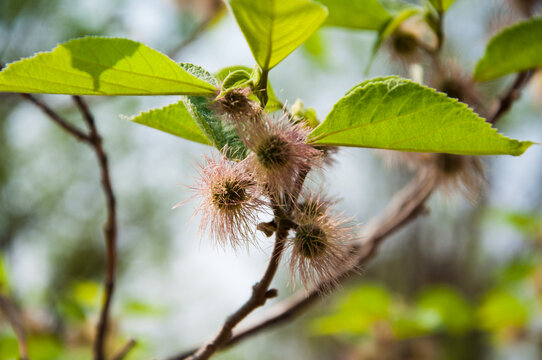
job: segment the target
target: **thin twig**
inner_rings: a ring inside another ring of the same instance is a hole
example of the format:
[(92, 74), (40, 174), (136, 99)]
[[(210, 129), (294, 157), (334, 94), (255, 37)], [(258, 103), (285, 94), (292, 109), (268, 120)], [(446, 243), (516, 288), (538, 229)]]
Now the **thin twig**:
[(0, 293), (0, 309), (5, 315), (16, 336), (19, 348), (20, 360), (29, 360), (28, 353), (28, 349), (26, 339), (26, 331), (25, 333), (22, 317), (19, 311), (13, 302), (5, 295)]
[(20, 95), (25, 99), (31, 102), (39, 108), (54, 122), (78, 140), (87, 144), (91, 144), (90, 136), (86, 134), (72, 125), (62, 117), (43, 102), (30, 94), (21, 93)]
[(183, 41), (174, 49), (169, 53), (169, 57), (174, 58), (186, 47), (196, 40), (205, 30), (211, 21), (213, 17), (210, 17), (201, 22), (193, 32)]
[(171, 58), (175, 58), (182, 50), (197, 39), (209, 26), (225, 8), (225, 4), (221, 1), (217, 0), (214, 5), (214, 10), (209, 14), (206, 17), (195, 29), (191, 34), (187, 37), (175, 48), (168, 53)]
[[(251, 336), (292, 319), (299, 315), (321, 298), (323, 290), (334, 286), (338, 281), (342, 282), (358, 273), (359, 267), (365, 265), (375, 254), (383, 240), (419, 216), (423, 211), (425, 202), (436, 187), (435, 179), (423, 170), (411, 183), (398, 193), (394, 197), (381, 216), (366, 227), (364, 240), (356, 246), (355, 255), (358, 259), (356, 265), (342, 273), (335, 279), (320, 284), (308, 293), (303, 290), (295, 294), (271, 308), (267, 314), (254, 323), (239, 330), (223, 345), (222, 349), (230, 347)], [(193, 349), (170, 358), (167, 360), (180, 360), (189, 358), (197, 349)]]
[(101, 175), (101, 182), (106, 201), (107, 213), (107, 217), (104, 227), (104, 235), (106, 246), (106, 270), (103, 301), (97, 326), (97, 332), (94, 344), (94, 360), (105, 360), (105, 343), (108, 327), (110, 310), (115, 284), (115, 278), (117, 258), (116, 249), (117, 226), (116, 213), (116, 201), (112, 186), (107, 156), (103, 148), (101, 136), (99, 135), (94, 118), (87, 105), (81, 97), (73, 95), (73, 99), (81, 113), (89, 129), (87, 134), (73, 126), (44, 103), (30, 94), (21, 94), (22, 97), (33, 103), (38, 107), (52, 120), (77, 139), (87, 144), (92, 147), (97, 157)]
[(105, 360), (105, 342), (107, 335), (110, 309), (115, 285), (115, 279), (117, 258), (116, 247), (117, 226), (116, 221), (116, 201), (111, 182), (107, 156), (103, 148), (102, 140), (97, 130), (94, 118), (84, 100), (78, 96), (72, 96), (75, 102), (89, 128), (89, 133), (90, 141), (98, 159), (100, 169), (102, 186), (106, 200), (107, 210), (107, 219), (104, 225), (104, 235), (106, 246), (106, 270), (103, 300), (98, 323), (96, 338), (94, 344), (94, 360)]
[(251, 297), (236, 311), (227, 318), (219, 332), (212, 341), (202, 346), (190, 356), (190, 360), (205, 360), (210, 358), (215, 352), (219, 350), (231, 339), (234, 327), (255, 309), (265, 304), (268, 298), (276, 297), (276, 292), (268, 289), (276, 273), (284, 247), (287, 235), (291, 225), (287, 219), (276, 216), (277, 228), (274, 247), (266, 270), (260, 281), (253, 286)]
[(496, 109), (492, 116), (490, 116), (487, 120), (489, 123), (494, 124), (499, 120), (501, 116), (505, 114), (512, 106), (515, 101), (520, 97), (522, 89), (525, 87), (534, 73), (535, 72), (531, 70), (524, 72), (518, 73), (514, 82), (506, 92), (500, 98)]
[(137, 343), (135, 339), (130, 339), (118, 353), (111, 359), (114, 360), (123, 360), (127, 355), (135, 346)]

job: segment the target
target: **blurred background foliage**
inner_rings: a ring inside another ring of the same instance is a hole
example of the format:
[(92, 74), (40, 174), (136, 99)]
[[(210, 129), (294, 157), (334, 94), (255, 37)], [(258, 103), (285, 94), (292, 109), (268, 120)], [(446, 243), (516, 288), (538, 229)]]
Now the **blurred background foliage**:
[[(439, 194), (430, 201), (430, 213), (387, 241), (374, 261), (353, 281), (298, 320), (282, 328), (270, 331), (216, 357), (222, 359), (533, 359), (542, 358), (542, 150), (533, 148), (520, 158), (485, 157), (489, 186), (475, 205), (454, 194)], [(113, 308), (113, 336), (107, 348), (114, 353), (132, 336), (139, 343), (128, 359), (161, 358), (198, 344), (216, 330), (223, 318), (248, 296), (251, 286), (263, 270), (270, 243), (263, 237), (261, 247), (248, 253), (225, 253), (196, 236), (197, 218), (190, 217), (195, 205), (191, 202), (173, 212), (170, 207), (191, 196), (185, 185), (192, 184), (199, 155), (211, 150), (120, 119), (119, 114), (130, 115), (177, 100), (173, 97), (145, 98), (88, 98), (111, 159), (113, 182), (119, 201), (119, 285)], [(38, 110), (14, 94), (0, 94), (0, 292), (12, 298), (22, 311), (28, 334), (30, 356), (32, 360), (88, 359), (100, 300), (104, 250), (101, 227), (106, 215), (94, 155), (46, 119)], [(0, 5), (0, 62), (6, 63), (54, 47), (58, 43), (83, 35), (122, 36), (137, 40), (181, 60), (196, 63), (214, 72), (228, 65), (254, 66), (250, 53), (233, 19), (219, 0), (164, 0), (149, 2), (134, 0), (1, 0)], [(422, 78), (485, 113), (492, 101), (512, 81), (510, 77), (475, 86), (468, 78), (490, 35), (525, 16), (525, 6), (537, 1), (503, 0), (456, 0), (445, 16), (443, 56), (444, 69), (439, 78), (424, 54), (401, 55), (402, 50), (410, 51), (409, 40), (397, 31), (376, 55), (368, 77), (395, 74)], [(277, 98), (291, 105), (299, 98), (321, 120), (347, 90), (367, 77), (366, 69), (373, 55), (376, 32), (325, 27), (270, 74)], [(381, 156), (370, 150), (342, 150), (324, 179), (316, 175), (311, 182), (344, 199), (340, 208), (364, 224), (379, 212), (411, 175), (408, 170), (383, 166)], [(541, 141), (542, 76), (536, 75), (520, 100), (498, 126), (509, 136)], [(18, 357), (17, 340), (5, 317), (0, 316), (0, 360)], [(79, 126), (81, 121), (68, 96), (42, 96), (53, 107)], [(293, 291), (284, 270), (275, 282), (283, 296)], [(389, 6), (397, 8), (397, 1), (382, 1)]]

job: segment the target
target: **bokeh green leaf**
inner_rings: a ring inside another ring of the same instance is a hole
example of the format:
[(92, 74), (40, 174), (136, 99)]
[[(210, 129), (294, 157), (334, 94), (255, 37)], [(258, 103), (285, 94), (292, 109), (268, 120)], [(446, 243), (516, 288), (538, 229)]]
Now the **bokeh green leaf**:
[(502, 154), (520, 155), (534, 143), (527, 141), (518, 141), (507, 138), (500, 134), (466, 105), (448, 97), (444, 94), (406, 79), (392, 76), (365, 81), (353, 89), (337, 102), (324, 121), (311, 133), (312, 143), (330, 145), (362, 147), (421, 152), (435, 152), (470, 155), (479, 155)]
[(165, 55), (138, 42), (120, 38), (84, 37), (60, 44), (50, 52), (39, 53), (32, 57), (9, 64), (0, 74), (0, 92), (47, 93), (81, 95), (173, 95), (178, 94), (212, 96), (216, 90), (214, 86), (190, 74)]
[(378, 285), (365, 285), (358, 288), (347, 296), (339, 306), (338, 310), (332, 314), (318, 318), (313, 324), (313, 329), (315, 333), (322, 335), (336, 334), (340, 333), (357, 334), (366, 334), (376, 322), (384, 320), (390, 316), (391, 299), (387, 291)]
[(437, 11), (442, 13), (443, 12), (447, 11), (449, 7), (453, 4), (455, 0), (429, 0), (429, 1)]
[(270, 70), (304, 42), (321, 26), (327, 15), (327, 9), (321, 5), (309, 0), (229, 0), (230, 7), (242, 31), (257, 62), (264, 71)]
[(462, 334), (468, 332), (473, 325), (473, 312), (470, 306), (467, 302), (454, 288), (443, 286), (436, 286), (428, 289), (421, 294), (417, 306), (419, 311), (428, 314), (433, 314), (436, 320), (434, 324), (435, 326), (433, 330), (447, 330), (454, 334)]
[(529, 318), (528, 305), (509, 291), (503, 290), (495, 290), (488, 294), (478, 310), (478, 314), (481, 327), (491, 331), (499, 331), (509, 327), (520, 327), (525, 325)]
[(484, 55), (481, 60), (477, 63), (474, 74), (474, 78), (479, 81), (491, 80), (507, 74), (524, 71), (537, 68), (542, 67), (542, 17), (530, 20), (524, 21), (505, 29), (493, 37), (488, 44)]
[(391, 16), (378, 0), (317, 0), (328, 8), (328, 17), (325, 22), (325, 25), (341, 27), (353, 29), (366, 30), (380, 30), (391, 18)]

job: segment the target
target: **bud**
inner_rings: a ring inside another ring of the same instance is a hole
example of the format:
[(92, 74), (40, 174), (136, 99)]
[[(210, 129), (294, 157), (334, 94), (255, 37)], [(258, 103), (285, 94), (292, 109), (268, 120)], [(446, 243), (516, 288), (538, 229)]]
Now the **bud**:
[(225, 115), (225, 119), (230, 121), (237, 126), (242, 128), (245, 125), (260, 119), (262, 111), (259, 105), (250, 99), (249, 97), (251, 90), (250, 88), (236, 88), (225, 92), (215, 99), (215, 108), (218, 113)]

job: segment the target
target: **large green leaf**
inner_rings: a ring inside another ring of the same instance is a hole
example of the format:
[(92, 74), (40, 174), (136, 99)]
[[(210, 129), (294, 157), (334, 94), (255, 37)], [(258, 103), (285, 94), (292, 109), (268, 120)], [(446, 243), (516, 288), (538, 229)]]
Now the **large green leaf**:
[(476, 80), (483, 81), (494, 79), (507, 74), (542, 67), (542, 18), (536, 18), (536, 19), (525, 21), (512, 26), (504, 30), (492, 38), (487, 46), (486, 51), (483, 57), (476, 66), (474, 76)]
[(372, 30), (379, 30), (391, 19), (390, 15), (378, 0), (316, 0), (328, 7), (329, 15), (325, 22), (325, 25), (349, 28), (353, 29)]
[(129, 119), (134, 122), (151, 127), (164, 132), (189, 140), (207, 145), (211, 145), (210, 141), (207, 138), (193, 118), (187, 109), (183, 101), (179, 101), (178, 103), (168, 105), (159, 109), (154, 109), (140, 114)]
[(327, 9), (321, 5), (309, 0), (229, 0), (232, 11), (244, 35), (257, 62), (264, 71), (271, 69), (279, 63), (306, 40), (320, 27), (327, 15)]
[(434, 152), (471, 155), (509, 154), (520, 155), (533, 143), (528, 141), (518, 141), (504, 137), (464, 104), (441, 93), (408, 80), (392, 76), (365, 81), (353, 89), (337, 102), (323, 123), (311, 133), (311, 142), (320, 144), (375, 148), (420, 152)]
[(39, 53), (32, 57), (9, 64), (0, 74), (0, 92), (47, 93), (82, 95), (162, 95), (175, 94), (198, 95), (213, 95), (216, 90), (214, 86), (190, 74), (165, 55), (138, 42), (119, 38), (87, 37), (75, 39), (59, 45), (50, 52)]

